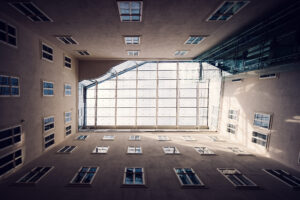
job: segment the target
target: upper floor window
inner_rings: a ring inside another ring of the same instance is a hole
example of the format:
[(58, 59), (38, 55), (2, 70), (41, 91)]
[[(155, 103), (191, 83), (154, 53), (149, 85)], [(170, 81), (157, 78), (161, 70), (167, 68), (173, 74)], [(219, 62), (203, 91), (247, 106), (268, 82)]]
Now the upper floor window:
[(64, 88), (65, 96), (71, 96), (71, 85), (69, 84), (64, 84)]
[(113, 135), (104, 135), (102, 139), (103, 140), (114, 140), (115, 136)]
[(132, 141), (140, 141), (141, 140), (141, 136), (137, 135), (131, 135), (130, 137), (129, 135), (129, 140)]
[(54, 129), (55, 126), (54, 121), (54, 117), (52, 116), (50, 117), (44, 118), (44, 132), (49, 131), (49, 130)]
[(251, 141), (256, 144), (260, 145), (267, 148), (269, 135), (267, 134), (261, 133), (254, 131), (252, 133), (252, 139)]
[(271, 118), (271, 114), (259, 113), (255, 113), (254, 118), (254, 125), (262, 128), (269, 129), (270, 129)]
[(124, 36), (125, 45), (126, 44), (140, 44), (140, 36)]
[(50, 134), (44, 137), (44, 145), (45, 149), (46, 149), (51, 146), (55, 143), (55, 134), (53, 133)]
[(234, 110), (230, 109), (228, 112), (228, 118), (230, 119), (237, 120), (238, 118), (238, 110)]
[(22, 150), (20, 149), (18, 150), (17, 150), (1, 157), (0, 158), (0, 177), (5, 174), (12, 170), (21, 164), (22, 164)]
[(70, 124), (69, 126), (66, 126), (65, 129), (65, 134), (66, 136), (71, 134), (72, 133), (72, 129)]
[(108, 152), (109, 148), (109, 146), (95, 146), (97, 147), (93, 150), (92, 154), (106, 154)]
[(123, 185), (138, 186), (143, 186), (145, 184), (144, 173), (144, 169), (142, 168), (125, 168), (124, 174)]
[(185, 187), (187, 186), (191, 186), (204, 187), (204, 185), (203, 183), (195, 173), (193, 169), (191, 168), (174, 168), (174, 170), (181, 185), (181, 186)]
[(42, 59), (52, 62), (53, 60), (53, 48), (44, 43), (42, 43), (42, 51), (41, 53)]
[(0, 131), (0, 149), (2, 149), (6, 147), (11, 146), (15, 144), (20, 142), (21, 140), (21, 126), (19, 125), (14, 127), (1, 130)]
[(91, 184), (98, 170), (98, 167), (81, 167), (77, 173), (75, 175), (70, 182), (70, 184), (81, 184), (85, 185), (87, 184)]
[(52, 82), (43, 81), (43, 96), (54, 96), (54, 83)]
[(8, 45), (12, 46), (17, 47), (17, 32), (16, 27), (13, 26), (0, 19), (0, 42), (1, 42)]
[(179, 150), (175, 147), (174, 146), (172, 147), (163, 147), (163, 150), (165, 154), (180, 154)]
[(161, 141), (169, 141), (171, 139), (167, 136), (158, 136), (158, 140)]
[(72, 65), (71, 61), (72, 63), (72, 61), (70, 57), (64, 56), (64, 66), (67, 68), (71, 69), (72, 67), (71, 63)]
[(33, 184), (38, 182), (39, 181), (51, 171), (54, 167), (35, 167), (18, 180), (17, 183), (20, 183), (25, 184), (23, 183), (29, 184)]
[(20, 96), (20, 91), (19, 78), (17, 77), (8, 76), (4, 75), (0, 75), (0, 97), (16, 97)]
[(142, 154), (142, 147), (140, 146), (128, 146), (127, 153), (128, 154)]
[(141, 22), (142, 20), (142, 8), (143, 2), (141, 1), (118, 1), (117, 3), (121, 22)]
[(88, 135), (80, 135), (76, 137), (76, 140), (85, 141), (87, 139)]
[(70, 112), (65, 112), (65, 124), (70, 123), (72, 120), (72, 113)]
[(215, 155), (215, 153), (213, 151), (206, 147), (194, 147), (195, 150), (202, 155)]

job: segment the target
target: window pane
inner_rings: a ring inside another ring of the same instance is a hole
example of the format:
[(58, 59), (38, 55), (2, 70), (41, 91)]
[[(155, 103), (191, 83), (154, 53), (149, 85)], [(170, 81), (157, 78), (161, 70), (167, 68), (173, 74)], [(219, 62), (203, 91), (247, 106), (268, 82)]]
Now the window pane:
[(115, 98), (115, 90), (98, 90), (98, 95), (97, 93), (98, 97), (99, 98)]
[(97, 102), (97, 107), (115, 107), (115, 99), (98, 99)]
[(161, 88), (176, 88), (176, 80), (159, 80), (158, 83), (158, 87)]
[(196, 110), (198, 109), (194, 108), (180, 108), (179, 111), (179, 116), (196, 116)]
[(135, 116), (136, 112), (136, 109), (134, 108), (117, 108), (117, 116)]
[(110, 125), (114, 126), (115, 124), (115, 118), (113, 117), (98, 117), (97, 120), (97, 125), (99, 126), (104, 125), (108, 125), (112, 126)]
[(139, 80), (138, 82), (138, 86), (136, 87), (141, 88), (156, 88), (157, 81), (155, 80)]
[(180, 97), (192, 97), (196, 98), (196, 89), (180, 89), (179, 92)]
[(176, 107), (176, 99), (158, 99), (158, 106), (161, 107)]
[(137, 125), (151, 125), (155, 126), (156, 124), (156, 118), (154, 117), (138, 117), (137, 120)]
[(196, 99), (179, 99), (179, 107), (196, 107), (197, 106), (196, 103)]
[(117, 86), (118, 90), (120, 88), (128, 89), (129, 88), (136, 88), (136, 80), (118, 80), (118, 84)]
[(176, 116), (176, 108), (158, 108), (158, 116)]
[[(157, 75), (157, 72), (155, 71), (139, 71), (138, 74), (138, 79), (156, 79)], [(139, 80), (138, 82), (140, 82)]]
[(159, 97), (163, 97), (163, 98), (165, 97), (176, 98), (176, 89), (159, 89), (158, 91), (158, 95)]
[(156, 116), (156, 108), (138, 108), (137, 111), (137, 116)]
[(179, 117), (178, 120), (178, 124), (181, 125), (191, 125), (196, 126), (196, 117)]
[(117, 125), (135, 125), (135, 117), (118, 117), (117, 120)]
[(137, 93), (137, 97), (140, 98), (156, 98), (156, 91), (155, 89), (153, 90), (138, 90)]
[(118, 99), (117, 102), (117, 106), (120, 107), (136, 107), (136, 99)]
[(110, 81), (105, 81), (101, 83), (98, 84), (98, 89), (102, 89), (113, 88), (111, 89), (115, 88), (116, 82), (115, 80), (108, 80)]
[(136, 90), (117, 90), (117, 97), (120, 98), (135, 98), (136, 96)]
[(177, 63), (158, 63), (158, 70), (177, 70)]
[(137, 107), (156, 107), (156, 99), (142, 99), (138, 98), (137, 101)]
[(114, 116), (115, 114), (115, 108), (98, 108), (97, 111), (97, 116)]
[(158, 78), (161, 79), (176, 79), (177, 77), (177, 72), (175, 71), (158, 71)]
[(176, 125), (176, 117), (158, 117), (158, 125)]

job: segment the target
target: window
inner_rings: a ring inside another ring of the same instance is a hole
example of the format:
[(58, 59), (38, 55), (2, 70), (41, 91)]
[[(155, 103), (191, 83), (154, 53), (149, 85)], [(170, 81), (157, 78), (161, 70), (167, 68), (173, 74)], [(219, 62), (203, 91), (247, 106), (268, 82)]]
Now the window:
[(92, 154), (106, 154), (108, 152), (109, 148), (109, 146), (95, 146), (97, 147), (93, 150)]
[(43, 81), (43, 96), (54, 96), (54, 83), (52, 82)]
[(22, 150), (20, 149), (18, 150), (17, 150), (1, 157), (0, 160), (0, 177), (5, 174), (17, 167), (21, 164), (22, 164)]
[(79, 55), (86, 56), (90, 55), (90, 53), (86, 50), (76, 50), (76, 51)]
[(98, 167), (94, 167), (96, 166), (92, 167), (81, 167), (77, 173), (75, 175), (70, 182), (70, 184), (78, 184), (82, 185), (91, 184), (98, 170)]
[(72, 61), (70, 57), (64, 56), (64, 66), (69, 69), (73, 68), (72, 67)]
[(256, 144), (260, 145), (266, 148), (267, 148), (268, 142), (269, 134), (259, 133), (260, 132), (253, 131), (252, 134), (252, 142)]
[(88, 135), (80, 135), (76, 137), (76, 141), (77, 140), (85, 141), (87, 139)]
[(191, 136), (182, 136), (185, 141), (196, 141), (196, 139)]
[(79, 43), (71, 36), (63, 35), (59, 35), (61, 36), (56, 36), (57, 39), (62, 43), (68, 45), (78, 45)]
[(64, 147), (57, 151), (57, 153), (70, 153), (77, 147), (75, 146), (64, 146)]
[(235, 134), (236, 132), (236, 126), (230, 123), (228, 123), (227, 126), (227, 132), (230, 133)]
[(69, 126), (66, 126), (65, 129), (65, 135), (67, 136), (71, 134), (72, 133), (72, 129), (70, 124)]
[(191, 36), (186, 40), (185, 44), (199, 44), (203, 39), (204, 41), (205, 36)]
[(287, 185), (293, 188), (294, 189), (299, 189), (300, 187), (300, 178), (297, 177), (283, 170), (279, 169), (274, 169), (276, 170), (270, 169), (263, 169), (263, 171), (264, 171), (270, 175), (274, 177)]
[(36, 167), (27, 173), (16, 182), (16, 183), (29, 184), (33, 184), (37, 183), (51, 171), (54, 167)]
[(0, 149), (2, 149), (6, 147), (11, 146), (20, 142), (21, 142), (21, 136), (22, 130), (20, 125), (14, 127), (1, 130), (0, 131)]
[(228, 112), (228, 117), (229, 119), (238, 120), (238, 115), (239, 111), (237, 110), (233, 110), (231, 108)]
[(144, 173), (144, 169), (142, 168), (125, 168), (124, 174), (123, 185), (134, 186), (144, 186), (145, 184)]
[(182, 56), (186, 55), (189, 51), (185, 50), (177, 50), (179, 51), (175, 51), (174, 55), (177, 56)]
[(217, 136), (207, 136), (214, 142), (225, 142), (225, 140), (221, 139)]
[(142, 8), (143, 2), (141, 1), (118, 1), (117, 3), (121, 22), (141, 22), (142, 20)]
[(139, 56), (139, 53), (141, 53), (137, 50), (129, 50), (131, 51), (127, 51), (128, 56)]
[(239, 149), (241, 148), (235, 147), (228, 147), (228, 149), (229, 149), (234, 153), (239, 156), (243, 156), (243, 155), (247, 156), (248, 155), (252, 155), (252, 154), (246, 151)]
[(193, 169), (191, 168), (174, 168), (175, 173), (182, 187), (204, 187), (204, 185), (203, 183), (195, 173)]
[(230, 182), (237, 188), (258, 188), (258, 186), (252, 181), (244, 175), (239, 171), (237, 169), (229, 168), (217, 168), (218, 171)]
[(129, 140), (132, 141), (140, 141), (141, 140), (141, 136), (137, 135), (131, 135), (130, 137), (129, 135)]
[(14, 47), (17, 47), (17, 32), (16, 27), (13, 26), (0, 19), (0, 42)]
[(47, 61), (53, 62), (53, 49), (51, 47), (44, 43), (42, 43), (42, 59), (46, 60)]
[(126, 43), (127, 45), (130, 44), (140, 44), (140, 36), (124, 36), (125, 45)]
[(72, 119), (72, 115), (71, 112), (65, 112), (65, 124), (66, 124), (70, 123)]
[(238, 12), (250, 2), (248, 1), (244, 1), (238, 0), (240, 1), (224, 1), (213, 13), (207, 20), (208, 21), (226, 21), (228, 20), (234, 15)]
[(20, 90), (19, 79), (18, 77), (14, 77), (2, 75), (0, 75), (0, 97), (19, 97), (20, 95)]
[(270, 129), (271, 115), (272, 114), (259, 113), (255, 113), (254, 118), (254, 126), (256, 126), (267, 129)]
[(46, 132), (55, 128), (55, 124), (54, 117), (52, 116), (50, 117), (44, 118), (44, 132)]
[(50, 134), (44, 137), (44, 148), (46, 149), (51, 146), (55, 143), (55, 134), (53, 133)]
[(171, 139), (167, 136), (158, 136), (158, 140), (161, 141), (169, 141)]
[(103, 140), (114, 140), (115, 136), (111, 135), (104, 135), (102, 139)]
[(127, 153), (128, 154), (142, 154), (142, 148), (139, 146), (128, 146)]
[(71, 96), (71, 85), (69, 84), (64, 84), (64, 90), (65, 96)]
[(195, 150), (202, 155), (215, 155), (215, 153), (213, 151), (206, 147), (194, 147)]
[(180, 153), (176, 147), (163, 147), (163, 150), (165, 154), (180, 154)]

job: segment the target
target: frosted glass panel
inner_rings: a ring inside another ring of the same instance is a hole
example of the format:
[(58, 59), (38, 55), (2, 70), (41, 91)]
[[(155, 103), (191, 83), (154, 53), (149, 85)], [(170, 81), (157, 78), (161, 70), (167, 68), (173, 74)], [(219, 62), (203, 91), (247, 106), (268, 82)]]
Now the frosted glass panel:
[(159, 71), (158, 74), (158, 78), (161, 79), (176, 79), (177, 77), (177, 72), (175, 71)]
[(176, 125), (176, 117), (158, 117), (158, 125)]
[(89, 116), (95, 116), (95, 108), (86, 108), (86, 115)]
[(97, 125), (99, 126), (103, 125), (106, 126), (104, 125), (110, 126), (114, 126), (115, 124), (115, 118), (113, 117), (97, 117)]
[(207, 126), (207, 117), (199, 117), (199, 126)]
[(202, 98), (199, 98), (199, 107), (207, 107), (208, 105), (208, 99), (204, 98), (206, 99)]
[(117, 116), (135, 116), (136, 114), (136, 109), (134, 108), (117, 108)]
[(156, 90), (138, 90), (137, 93), (137, 97), (140, 98), (156, 98)]
[(161, 107), (176, 107), (176, 99), (159, 99), (158, 102), (158, 106)]
[(197, 88), (197, 83), (198, 85), (197, 81), (193, 80), (179, 80), (179, 87), (182, 88)]
[(117, 107), (136, 107), (136, 99), (118, 99), (117, 102)]
[(115, 90), (98, 90), (98, 95), (97, 93), (98, 97), (99, 98), (115, 98)]
[(197, 106), (196, 103), (196, 99), (179, 99), (179, 107), (196, 107)]
[(114, 80), (108, 80), (110, 81), (105, 81), (99, 84), (98, 85), (98, 89), (105, 89), (109, 88), (110, 89), (114, 89), (116, 85), (116, 81)]
[(96, 98), (96, 93), (94, 89), (87, 89), (86, 98)]
[(139, 71), (138, 74), (138, 79), (156, 79), (157, 75), (157, 72), (155, 71)]
[(208, 89), (199, 89), (199, 97), (208, 97)]
[(197, 109), (195, 108), (180, 108), (179, 111), (179, 116), (196, 116), (196, 113)]
[(156, 107), (156, 99), (138, 99), (137, 102), (137, 107)]
[(191, 125), (196, 126), (196, 117), (179, 117), (178, 120), (178, 124), (181, 125)]
[(199, 67), (199, 63), (179, 63), (179, 70), (189, 71), (192, 70), (199, 70), (200, 66)]
[(156, 116), (156, 108), (138, 108), (137, 111), (137, 116)]
[(159, 80), (158, 85), (159, 88), (176, 88), (176, 80)]
[(136, 87), (141, 88), (156, 88), (156, 83), (157, 85), (156, 80), (139, 80), (138, 82), (138, 86)]
[(158, 63), (158, 70), (177, 70), (177, 63)]
[(120, 89), (135, 88), (136, 88), (136, 80), (118, 80), (117, 88)]
[(136, 71), (135, 70), (133, 71), (129, 71), (120, 75), (118, 75), (118, 78), (119, 80), (124, 79), (136, 79)]
[(196, 93), (196, 89), (180, 89), (179, 92), (180, 95), (178, 96), (183, 97), (192, 97), (196, 98), (197, 94)]
[(199, 80), (199, 75), (200, 77), (199, 71), (189, 70), (191, 71), (179, 71), (179, 79), (184, 80)]
[(138, 117), (137, 120), (137, 125), (150, 125), (155, 126), (156, 124), (156, 118), (154, 117)]
[(139, 67), (138, 66), (138, 71), (147, 70), (157, 70), (157, 63), (148, 63), (144, 65), (143, 65)]
[(97, 102), (97, 107), (115, 107), (115, 99), (98, 99)]
[(158, 92), (158, 96), (159, 98), (163, 98), (167, 97), (168, 99), (168, 97), (172, 98), (176, 98), (176, 89), (159, 89)]
[(135, 117), (117, 117), (117, 125), (130, 125), (134, 126), (135, 124)]
[(158, 116), (176, 116), (176, 108), (158, 108)]
[(95, 117), (91, 117), (87, 116), (86, 121), (87, 126), (94, 126), (95, 124)]
[(207, 116), (207, 108), (199, 108), (199, 116)]
[(115, 114), (115, 108), (98, 108), (97, 111), (97, 116), (114, 116)]
[(95, 107), (95, 103), (96, 99), (86, 99), (86, 107)]
[(117, 98), (136, 98), (136, 90), (117, 90)]

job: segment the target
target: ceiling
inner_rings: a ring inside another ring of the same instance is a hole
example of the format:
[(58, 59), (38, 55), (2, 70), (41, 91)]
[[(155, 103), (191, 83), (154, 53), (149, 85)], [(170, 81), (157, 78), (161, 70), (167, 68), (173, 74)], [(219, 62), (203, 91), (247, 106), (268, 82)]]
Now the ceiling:
[[(1, 0), (0, 5), (0, 12), (4, 13), (70, 54), (82, 60), (86, 59), (91, 60), (126, 60), (130, 59), (139, 60), (166, 60), (191, 59), (204, 52), (248, 25), (260, 19), (280, 6), (283, 6), (294, 0), (252, 0), (248, 5), (235, 15), (228, 21), (221, 21), (209, 22), (205, 20), (222, 4), (223, 0), (143, 0), (142, 22), (121, 22), (116, 1), (115, 0), (32, 0), (35, 4), (51, 18), (54, 22), (41, 22), (37, 23), (33, 22), (10, 6), (7, 2), (15, 2), (18, 0)], [(141, 35), (141, 45), (124, 45), (123, 35)], [(75, 40), (79, 42), (79, 45), (67, 45), (63, 44), (54, 37), (56, 35), (71, 35)], [(198, 45), (188, 45), (184, 43), (190, 35), (207, 35), (209, 36)], [(127, 56), (127, 50), (139, 50), (141, 54), (137, 57)], [(187, 50), (190, 52), (184, 56), (178, 57), (173, 54), (178, 50)], [(91, 56), (80, 56), (74, 50), (88, 50)]]

